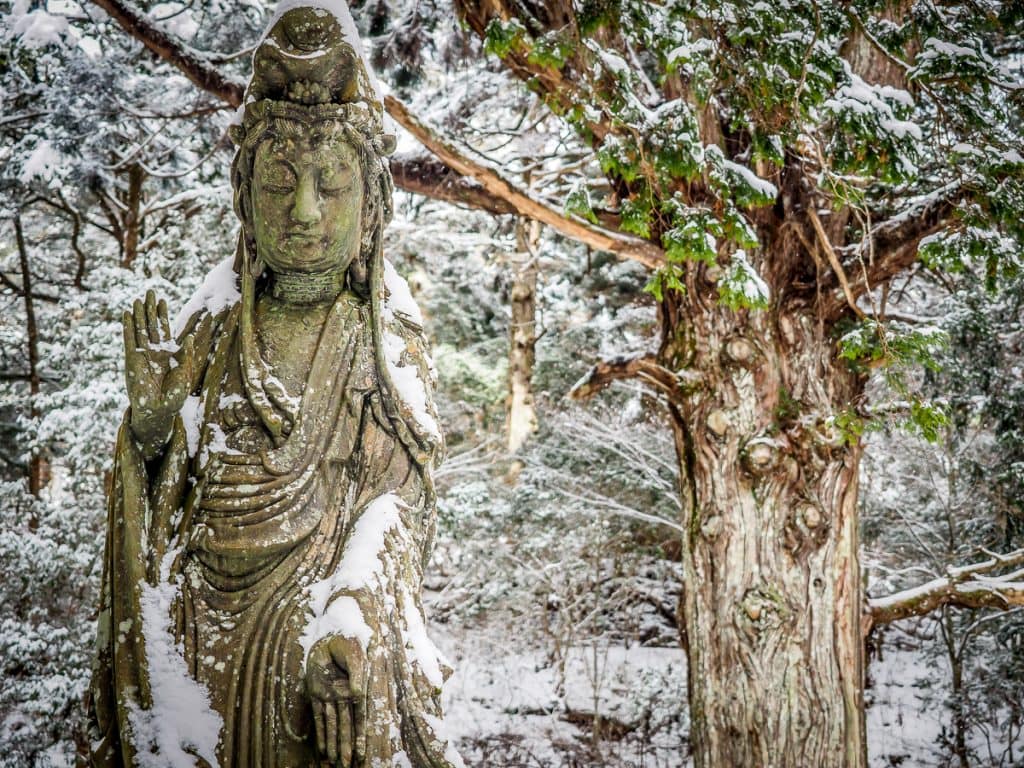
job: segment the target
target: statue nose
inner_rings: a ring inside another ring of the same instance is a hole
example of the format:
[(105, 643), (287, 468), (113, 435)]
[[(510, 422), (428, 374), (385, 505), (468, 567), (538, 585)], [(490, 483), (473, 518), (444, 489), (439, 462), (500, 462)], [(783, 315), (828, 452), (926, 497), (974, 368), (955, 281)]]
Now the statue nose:
[(321, 220), (321, 215), (315, 187), (315, 182), (311, 174), (306, 173), (299, 176), (295, 195), (295, 201), (291, 211), (291, 218), (298, 223), (305, 224), (314, 224)]

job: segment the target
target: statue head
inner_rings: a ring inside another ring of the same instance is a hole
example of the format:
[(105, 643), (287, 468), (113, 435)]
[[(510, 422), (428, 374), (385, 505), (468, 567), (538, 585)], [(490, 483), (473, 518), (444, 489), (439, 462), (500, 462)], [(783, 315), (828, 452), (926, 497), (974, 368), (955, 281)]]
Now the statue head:
[(381, 234), (392, 213), (392, 184), (386, 157), (394, 149), (394, 137), (384, 134), (382, 103), (358, 51), (359, 41), (350, 25), (346, 31), (336, 14), (313, 3), (280, 13), (253, 55), (254, 74), (246, 93), (241, 124), (232, 127), (232, 136), (238, 147), (232, 169), (236, 211), (241, 219), (246, 265), (255, 279), (267, 268), (272, 272), (315, 272), (347, 270), (347, 281), (353, 290), (365, 295), (374, 261), (379, 260)]
[[(366, 301), (379, 384), (385, 402), (400, 403), (404, 396), (393, 380), (385, 354), (384, 331), (383, 229), (392, 216), (392, 180), (387, 157), (394, 149), (396, 139), (383, 131), (383, 102), (361, 56), (358, 36), (343, 0), (285, 0), (253, 56), (254, 74), (246, 92), (240, 123), (231, 127), (231, 137), (238, 147), (232, 166), (235, 208), (243, 226), (235, 266), (241, 277), (240, 340), (247, 394), (278, 446), (292, 428), (292, 416), (276, 407), (270, 373), (261, 359), (254, 332), (254, 305), (265, 271), (315, 274), (336, 270), (350, 290)], [(396, 435), (420, 467), (428, 493), (432, 493), (428, 467), (440, 455), (441, 437), (398, 409), (392, 418)]]

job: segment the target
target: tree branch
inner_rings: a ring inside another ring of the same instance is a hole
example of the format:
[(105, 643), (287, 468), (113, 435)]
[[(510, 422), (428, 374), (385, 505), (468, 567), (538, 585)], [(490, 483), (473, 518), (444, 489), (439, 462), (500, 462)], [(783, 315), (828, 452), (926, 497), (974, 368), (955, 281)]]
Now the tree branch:
[(828, 289), (834, 286), (822, 285), (822, 294), (831, 293), (831, 299), (825, 308), (827, 317), (839, 317), (849, 300), (855, 300), (869, 290), (869, 286), (880, 286), (914, 264), (917, 258), (919, 244), (924, 238), (942, 231), (952, 223), (956, 207), (966, 191), (958, 182), (938, 189), (933, 193), (914, 200), (897, 215), (874, 226), (865, 240), (840, 250), (847, 265), (863, 262), (863, 278), (849, 283), (849, 293), (844, 292), (841, 298)]
[(508, 201), (490, 193), (481, 185), (455, 171), (436, 158), (425, 155), (392, 157), (390, 162), (391, 170), (396, 186), (408, 192), (458, 205), (463, 205), (497, 215), (515, 214), (516, 210)]
[(544, 200), (522, 191), (495, 168), (481, 160), (471, 159), (466, 149), (457, 145), (454, 139), (444, 137), (434, 129), (412, 115), (404, 105), (389, 95), (385, 97), (385, 104), (392, 117), (444, 163), (462, 175), (473, 178), (489, 193), (508, 202), (519, 214), (546, 224), (567, 237), (597, 249), (611, 252), (623, 257), (633, 259), (651, 268), (657, 268), (665, 264), (664, 251), (651, 242), (634, 236), (592, 225), (578, 217), (564, 215)]
[(1005, 609), (1015, 606), (1024, 606), (1024, 567), (996, 576), (986, 576), (993, 571), (1024, 564), (1024, 548), (1004, 555), (991, 553), (989, 559), (966, 566), (948, 569), (946, 576), (935, 579), (919, 586), (884, 597), (868, 599), (863, 625), (865, 633), (875, 626), (915, 616), (924, 616), (945, 604), (968, 608), (988, 608)]
[(857, 306), (848, 278), (830, 242), (819, 217), (811, 207), (808, 213), (819, 242), (821, 249), (825, 254), (841, 286), (849, 307), (859, 318), (864, 319), (864, 313)]
[(658, 363), (654, 355), (646, 354), (630, 356), (624, 355), (602, 361), (593, 366), (582, 378), (573, 385), (568, 394), (570, 398), (579, 401), (587, 400), (614, 381), (633, 378), (639, 379), (658, 390), (668, 395), (670, 399), (676, 400), (684, 393), (698, 384), (700, 377), (688, 371), (673, 372)]
[[(0, 284), (12, 291), (17, 296), (22, 298), (26, 297), (26, 293), (24, 289), (16, 283), (8, 276), (0, 271)], [(34, 300), (50, 303), (59, 303), (59, 299), (53, 296), (32, 292), (30, 297)]]
[(161, 58), (175, 66), (197, 86), (237, 108), (242, 102), (245, 84), (222, 74), (205, 55), (193, 49), (163, 30), (140, 10), (131, 3), (120, 0), (91, 0), (94, 4), (101, 8), (127, 32)]

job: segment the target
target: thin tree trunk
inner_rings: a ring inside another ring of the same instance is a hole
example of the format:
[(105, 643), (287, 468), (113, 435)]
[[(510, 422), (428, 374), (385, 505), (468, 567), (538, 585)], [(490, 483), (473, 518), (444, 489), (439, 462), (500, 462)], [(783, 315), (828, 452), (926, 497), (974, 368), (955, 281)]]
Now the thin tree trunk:
[(962, 657), (957, 647), (956, 638), (955, 619), (948, 607), (943, 607), (940, 618), (940, 626), (950, 665), (951, 675), (951, 693), (953, 737), (953, 751), (961, 768), (969, 768), (970, 762), (966, 741), (967, 723), (963, 695), (963, 666)]
[(507, 445), (510, 452), (515, 453), (538, 428), (535, 400), (532, 383), (537, 335), (536, 326), (537, 261), (534, 253), (540, 232), (540, 224), (520, 217), (516, 226), (517, 247), (516, 261), (512, 264), (511, 315), (509, 338), (508, 385), (509, 389), (506, 427)]
[[(20, 214), (14, 216), (14, 223), (20, 268), (22, 275), (22, 285), (25, 311), (30, 399), (30, 417), (34, 422), (38, 417), (37, 402), (41, 380), (39, 371), (38, 335), (34, 306), (32, 279)], [(44, 483), (45, 466), (41, 455), (34, 448), (29, 461), (29, 471), (28, 480), (30, 493), (38, 498)], [(34, 514), (29, 518), (29, 528), (34, 531), (39, 524)]]
[(127, 209), (124, 214), (123, 233), (123, 245), (122, 266), (131, 269), (137, 256), (142, 224), (141, 215), (141, 196), (145, 172), (139, 164), (132, 164), (128, 170), (128, 190), (126, 198)]
[(713, 289), (691, 278), (685, 302), (671, 293), (661, 305), (663, 341), (659, 362), (669, 370), (688, 369), (699, 374), (703, 386), (678, 400), (672, 411), (684, 506), (684, 593), (681, 606), (683, 641), (688, 653), (692, 741), (696, 768), (759, 766), (778, 768), (862, 768), (866, 762), (862, 706), (863, 654), (856, 504), (859, 444), (837, 432), (829, 420), (859, 392), (860, 382), (834, 359), (833, 346), (810, 314), (789, 311), (734, 311), (718, 306)]

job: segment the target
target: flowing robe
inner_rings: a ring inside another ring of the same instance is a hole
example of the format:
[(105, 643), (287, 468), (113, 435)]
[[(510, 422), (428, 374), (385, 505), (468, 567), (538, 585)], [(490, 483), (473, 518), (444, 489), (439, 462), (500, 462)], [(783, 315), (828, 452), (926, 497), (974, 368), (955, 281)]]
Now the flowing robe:
[[(306, 656), (317, 640), (335, 634), (357, 639), (365, 654), (368, 672), (364, 702), (367, 765), (451, 766), (462, 763), (441, 733), (439, 693), (447, 669), (424, 633), (420, 589), (435, 522), (429, 477), (432, 451), (414, 457), (400, 438), (409, 409), (382, 388), (375, 359), (368, 304), (344, 292), (327, 315), (290, 432), (277, 446), (249, 403), (242, 371), (240, 303), (216, 313), (196, 312), (185, 329), (195, 332), (197, 360), (207, 361), (160, 457), (146, 462), (125, 418), (119, 433), (110, 496), (96, 663), (90, 693), (86, 765), (179, 765), (266, 768), (318, 765), (304, 672)], [(388, 336), (405, 344), (398, 366), (413, 366), (424, 387), (429, 380), (419, 329), (389, 314)]]

